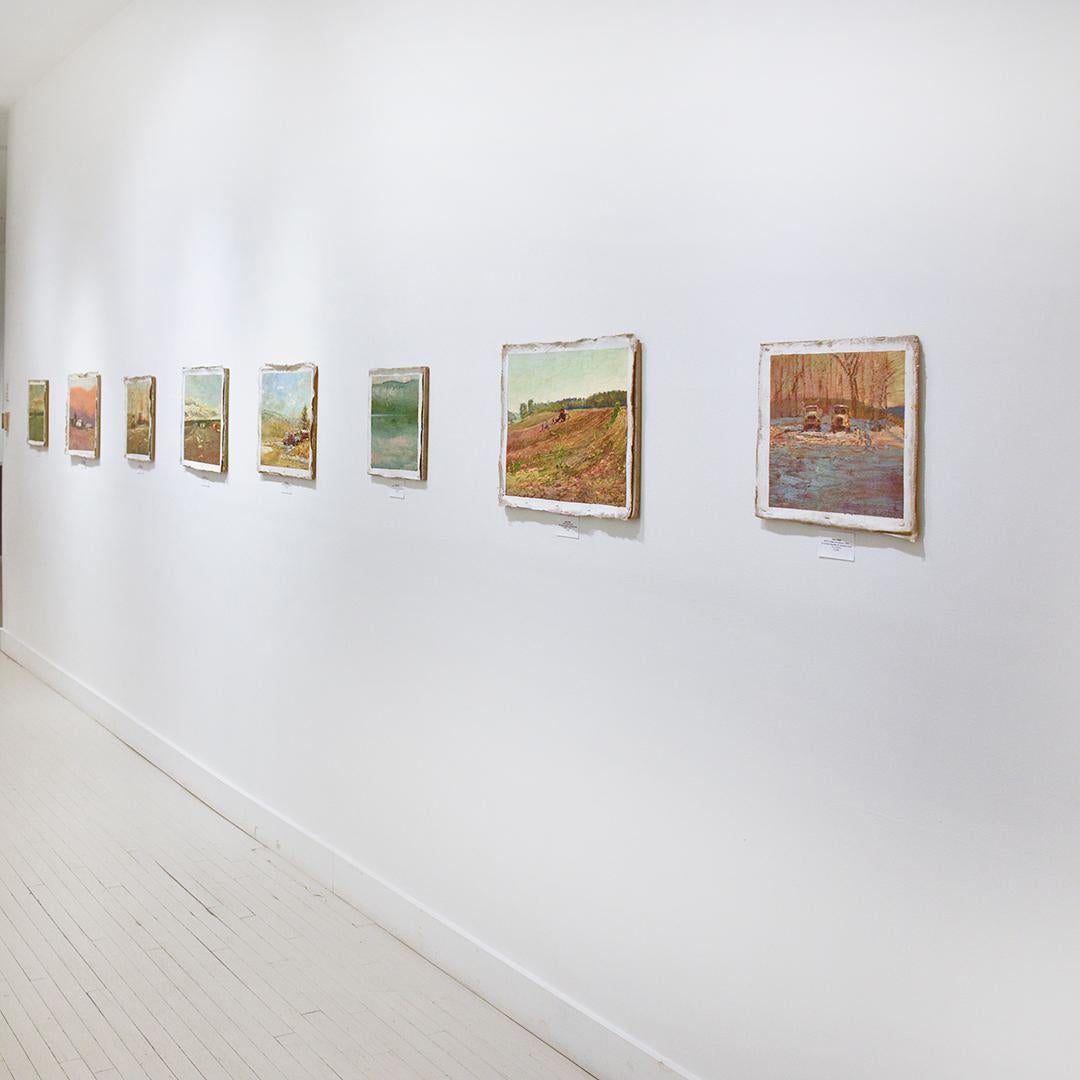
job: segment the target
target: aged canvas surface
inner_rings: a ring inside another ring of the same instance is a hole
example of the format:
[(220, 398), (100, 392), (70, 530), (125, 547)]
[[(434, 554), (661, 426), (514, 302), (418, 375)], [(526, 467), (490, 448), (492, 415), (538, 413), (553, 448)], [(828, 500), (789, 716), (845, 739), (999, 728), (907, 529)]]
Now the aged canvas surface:
[(315, 474), (317, 394), (317, 369), (313, 364), (284, 366), (269, 365), (261, 369), (259, 389), (259, 470), (268, 474), (313, 479)]
[(47, 380), (28, 380), (28, 443), (32, 446), (48, 446), (48, 396), (49, 384)]
[(218, 367), (184, 368), (183, 387), (183, 465), (203, 471), (225, 472), (227, 468), (228, 382), (228, 369)]
[(156, 379), (152, 376), (124, 378), (126, 397), (126, 433), (125, 456), (133, 460), (153, 461), (155, 446), (156, 400)]
[(637, 516), (639, 428), (638, 421), (640, 344), (632, 335), (624, 335), (565, 343), (504, 346), (503, 354), (503, 426), (500, 500), (507, 505), (580, 515), (628, 518)]
[(918, 430), (918, 338), (906, 337), (763, 345), (759, 389), (758, 514), (766, 516), (914, 536), (916, 529), (916, 497)]
[(370, 443), (369, 474), (410, 479), (425, 479), (427, 472), (427, 453), (428, 367), (375, 369), (370, 372)]
[(100, 442), (100, 375), (96, 373), (70, 374), (68, 381), (67, 417), (66, 430), (66, 447), (71, 456), (98, 458)]

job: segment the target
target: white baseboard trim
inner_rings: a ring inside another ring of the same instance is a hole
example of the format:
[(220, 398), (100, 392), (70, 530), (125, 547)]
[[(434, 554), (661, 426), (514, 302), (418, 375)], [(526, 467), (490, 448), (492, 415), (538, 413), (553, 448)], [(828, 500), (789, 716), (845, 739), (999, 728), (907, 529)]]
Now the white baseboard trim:
[(0, 629), (0, 651), (21, 665), (213, 809), (253, 837), (305, 871), (427, 959), (600, 1080), (700, 1080), (582, 1006), (388, 882), (242, 790), (4, 629)]

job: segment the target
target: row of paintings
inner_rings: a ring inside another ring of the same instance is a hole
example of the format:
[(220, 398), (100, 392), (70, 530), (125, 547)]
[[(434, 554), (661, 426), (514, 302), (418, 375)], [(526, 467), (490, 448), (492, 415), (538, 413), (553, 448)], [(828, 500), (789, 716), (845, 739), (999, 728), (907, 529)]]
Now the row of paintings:
[[(312, 364), (268, 365), (259, 371), (258, 432), (258, 470), (267, 474), (304, 479), (315, 479), (316, 463), (318, 398), (318, 368)], [(428, 367), (372, 370), (370, 374), (371, 430), (369, 472), (378, 476), (426, 480), (427, 460)], [(183, 370), (182, 465), (196, 470), (223, 474), (228, 468), (229, 368), (197, 367)], [(100, 456), (101, 376), (95, 372), (68, 376), (65, 447), (70, 456), (96, 459)], [(152, 462), (155, 458), (157, 389), (154, 375), (124, 378), (126, 404), (125, 455), (129, 460)], [(49, 381), (30, 380), (28, 388), (28, 441), (31, 446), (48, 447)]]
[[(917, 506), (920, 342), (916, 336), (763, 344), (760, 355), (756, 513), (761, 517), (891, 533), (913, 538), (917, 533)], [(641, 440), (641, 344), (632, 334), (565, 342), (505, 346), (502, 353), (502, 430), (500, 448), (500, 502), (504, 505), (572, 515), (630, 519), (639, 515)], [(315, 478), (318, 371), (314, 365), (266, 366), (259, 373), (259, 470), (290, 477)], [(369, 373), (370, 435), (369, 473), (385, 477), (427, 478), (428, 368), (375, 369)], [(183, 465), (223, 473), (228, 463), (229, 371), (224, 368), (192, 368), (183, 370)], [(67, 447), (72, 455), (99, 455), (100, 376), (91, 374), (69, 377)], [(127, 379), (127, 457), (153, 460), (156, 386), (153, 377)], [(29, 433), (32, 445), (48, 445), (48, 382), (30, 382)]]

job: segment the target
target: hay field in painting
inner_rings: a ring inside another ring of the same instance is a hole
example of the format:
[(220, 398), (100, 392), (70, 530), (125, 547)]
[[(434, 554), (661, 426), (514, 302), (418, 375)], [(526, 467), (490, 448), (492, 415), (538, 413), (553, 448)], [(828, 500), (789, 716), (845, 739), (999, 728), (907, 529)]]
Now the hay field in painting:
[(901, 351), (859, 352), (775, 355), (771, 358), (769, 419), (769, 507), (897, 518), (904, 516), (905, 354)]
[(34, 444), (44, 445), (47, 440), (48, 425), (47, 420), (47, 406), (48, 386), (47, 382), (38, 382), (30, 381), (28, 388), (28, 440)]
[(627, 347), (508, 354), (506, 377), (508, 410), (505, 453), (505, 494), (518, 497), (598, 505), (624, 506), (628, 498), (627, 470), (629, 369)]
[(224, 386), (224, 372), (187, 370), (184, 375), (184, 424), (183, 457), (185, 462), (221, 468), (223, 464)]
[(313, 434), (316, 408), (315, 393), (315, 367), (303, 366), (294, 370), (266, 368), (260, 372), (259, 428), (260, 432), (260, 469), (309, 476), (313, 473), (314, 449)]

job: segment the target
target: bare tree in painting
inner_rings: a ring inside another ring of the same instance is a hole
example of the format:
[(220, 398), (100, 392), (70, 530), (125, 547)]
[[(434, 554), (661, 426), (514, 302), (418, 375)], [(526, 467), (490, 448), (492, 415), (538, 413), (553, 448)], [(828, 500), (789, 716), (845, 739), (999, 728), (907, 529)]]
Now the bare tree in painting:
[(858, 399), (858, 393), (857, 380), (863, 355), (859, 353), (839, 353), (832, 355), (840, 367), (847, 379), (850, 396), (850, 414), (853, 419), (856, 415), (856, 411)]

